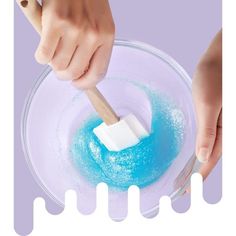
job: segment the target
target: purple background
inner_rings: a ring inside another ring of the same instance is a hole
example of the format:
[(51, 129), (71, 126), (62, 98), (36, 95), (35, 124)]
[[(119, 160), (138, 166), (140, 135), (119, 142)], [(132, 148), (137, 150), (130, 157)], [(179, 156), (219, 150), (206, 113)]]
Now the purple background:
[[(128, 0), (110, 0), (111, 7), (116, 25), (116, 38), (129, 39), (148, 43), (162, 50), (173, 57), (176, 61), (186, 69), (190, 76), (192, 76), (197, 63), (200, 57), (214, 36), (221, 27), (221, 0), (150, 0), (146, 1)], [(39, 38), (16, 5), (15, 10), (15, 228), (18, 233), (22, 235), (28, 234), (32, 230), (33, 218), (32, 204), (34, 199), (39, 196), (45, 198), (47, 208), (52, 214), (61, 213), (61, 209), (50, 199), (45, 194), (36, 183), (28, 169), (24, 157), (21, 145), (20, 134), (20, 124), (21, 114), (25, 98), (33, 85), (42, 71), (44, 67), (36, 63), (34, 59), (34, 52), (39, 41)], [(205, 182), (204, 185), (204, 198), (210, 203), (215, 203), (221, 199), (221, 161), (217, 166)], [(190, 204), (190, 197), (187, 195), (173, 204), (174, 209), (179, 212), (187, 210)]]

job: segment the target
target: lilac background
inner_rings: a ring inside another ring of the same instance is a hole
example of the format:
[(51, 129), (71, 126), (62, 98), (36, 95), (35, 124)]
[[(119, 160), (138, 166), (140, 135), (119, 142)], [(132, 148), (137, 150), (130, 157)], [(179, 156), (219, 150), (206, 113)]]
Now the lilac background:
[[(221, 0), (149, 0), (145, 1), (129, 0), (110, 0), (112, 10), (116, 25), (116, 38), (129, 39), (148, 43), (162, 50), (173, 57), (176, 61), (186, 69), (190, 76), (192, 76), (197, 63), (200, 57), (216, 33), (221, 27)], [(22, 150), (20, 136), (20, 121), (23, 104), (26, 96), (42, 71), (44, 67), (36, 63), (34, 59), (34, 52), (38, 44), (39, 38), (16, 5), (15, 10), (15, 228), (18, 233), (22, 235), (28, 234), (32, 229), (33, 214), (32, 207), (33, 200), (38, 196), (46, 198), (46, 207), (52, 214), (60, 213), (62, 209), (53, 203), (38, 186), (32, 177), (27, 167)], [(216, 203), (221, 197), (221, 161), (205, 182), (204, 185), (204, 198), (210, 203)], [(190, 204), (190, 199), (188, 195), (174, 203), (173, 206), (176, 211), (181, 212), (187, 210)]]

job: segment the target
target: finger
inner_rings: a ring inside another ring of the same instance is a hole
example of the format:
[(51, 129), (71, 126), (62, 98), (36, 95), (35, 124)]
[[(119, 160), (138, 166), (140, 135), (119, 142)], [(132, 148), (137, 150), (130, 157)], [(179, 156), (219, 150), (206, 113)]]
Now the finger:
[(69, 65), (75, 51), (77, 47), (78, 37), (75, 35), (69, 34), (67, 34), (61, 38), (59, 42), (56, 50), (50, 64), (55, 71), (61, 71), (66, 69)]
[(215, 166), (220, 158), (222, 154), (222, 110), (221, 113), (219, 117), (217, 129), (217, 133), (213, 150), (208, 162), (205, 164), (203, 164), (200, 170), (201, 175), (202, 173), (203, 179), (207, 179), (206, 178)]
[(90, 63), (88, 70), (83, 76), (76, 80), (72, 82), (75, 87), (82, 89), (86, 89), (90, 88), (94, 86), (102, 79), (103, 79), (107, 71), (108, 66), (111, 54), (113, 42), (102, 46), (98, 48), (96, 52), (94, 54)]
[(48, 25), (42, 28), (41, 40), (35, 54), (35, 57), (38, 62), (42, 64), (47, 64), (50, 62), (54, 55), (56, 49), (58, 45), (60, 39), (60, 35), (58, 31), (54, 28), (51, 26)]
[(211, 155), (214, 145), (216, 139), (217, 129), (217, 123), (219, 115), (219, 113), (215, 107), (211, 106), (209, 106), (200, 102), (196, 104), (198, 123), (198, 129), (196, 147), (196, 154), (200, 162), (207, 162)]
[(60, 71), (56, 74), (60, 77), (59, 78), (66, 80), (73, 80), (78, 79), (84, 74), (88, 67), (91, 59), (94, 53), (95, 49), (95, 47), (91, 45), (85, 44), (86, 45), (81, 45), (77, 47), (73, 56), (67, 69), (63, 71)]

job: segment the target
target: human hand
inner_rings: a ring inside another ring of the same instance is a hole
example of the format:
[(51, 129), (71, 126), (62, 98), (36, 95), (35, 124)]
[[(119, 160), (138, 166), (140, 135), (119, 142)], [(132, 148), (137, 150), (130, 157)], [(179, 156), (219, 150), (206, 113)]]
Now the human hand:
[(90, 88), (94, 86), (105, 76), (107, 69), (112, 49), (114, 38), (115, 28), (108, 0), (44, 0), (42, 6), (42, 33), (39, 45), (35, 55), (37, 61), (42, 64), (50, 64), (60, 79), (67, 80), (73, 80), (73, 83), (77, 88), (84, 89)]
[(205, 179), (214, 167), (221, 156), (222, 152), (222, 30), (216, 36), (212, 42), (210, 46), (206, 52), (203, 56), (197, 68), (193, 81), (193, 96), (195, 104), (197, 116), (197, 121), (198, 129), (197, 133), (196, 152), (199, 161), (203, 163), (200, 172)]

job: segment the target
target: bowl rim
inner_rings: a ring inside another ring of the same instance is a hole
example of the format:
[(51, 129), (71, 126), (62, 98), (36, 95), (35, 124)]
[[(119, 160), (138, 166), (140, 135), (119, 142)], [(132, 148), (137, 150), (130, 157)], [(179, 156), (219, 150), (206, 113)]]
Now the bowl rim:
[[(26, 96), (22, 110), (21, 117), (20, 127), (21, 131), (21, 140), (24, 157), (28, 167), (34, 179), (39, 186), (47, 195), (51, 199), (58, 205), (64, 208), (64, 203), (57, 199), (45, 185), (39, 174), (37, 172), (32, 163), (30, 156), (29, 148), (26, 141), (27, 137), (27, 121), (29, 112), (33, 98), (38, 89), (47, 76), (52, 70), (49, 66), (45, 66), (42, 73), (38, 77)], [(155, 47), (143, 42), (133, 40), (119, 39), (114, 40), (114, 46), (119, 46), (128, 47), (144, 51), (157, 57), (164, 61), (166, 63), (179, 74), (182, 80), (190, 91), (191, 93), (192, 85), (192, 81), (190, 77), (185, 70), (177, 61), (167, 54), (161, 50)], [(184, 193), (190, 182), (191, 177), (192, 173), (198, 171), (199, 167), (196, 167), (197, 159), (194, 163), (191, 173), (186, 180), (186, 182), (183, 186), (172, 193), (170, 195), (171, 202), (174, 202), (180, 196)], [(159, 208), (159, 203), (158, 205), (142, 213), (144, 216)]]

